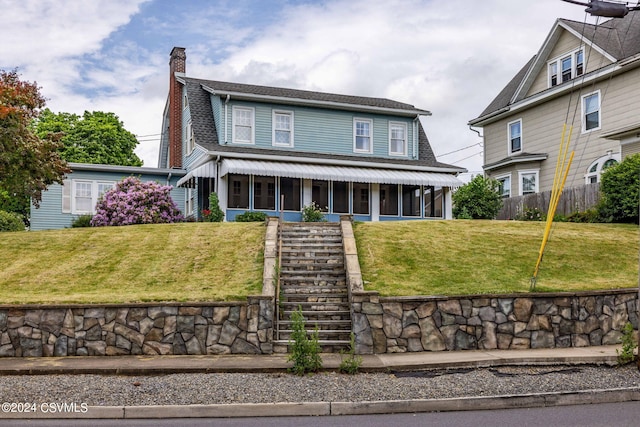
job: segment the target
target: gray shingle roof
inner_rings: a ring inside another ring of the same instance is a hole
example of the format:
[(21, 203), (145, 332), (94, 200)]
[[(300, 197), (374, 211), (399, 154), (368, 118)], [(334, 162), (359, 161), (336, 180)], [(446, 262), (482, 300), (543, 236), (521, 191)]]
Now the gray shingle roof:
[[(640, 11), (631, 11), (625, 18), (615, 18), (596, 25), (564, 19), (557, 20), (580, 34), (585, 38), (604, 50), (618, 61), (628, 58), (640, 53)], [(527, 73), (536, 62), (537, 56), (534, 56), (513, 78), (502, 90), (498, 95), (483, 111), (477, 118), (480, 118), (509, 106), (518, 88), (525, 78)]]
[(302, 152), (288, 149), (248, 147), (226, 145), (219, 142), (214, 120), (210, 99), (211, 95), (203, 86), (221, 91), (235, 92), (302, 99), (309, 99), (360, 105), (406, 110), (413, 109), (416, 113), (425, 111), (416, 109), (411, 105), (380, 98), (370, 98), (277, 88), (215, 81), (181, 77), (185, 81), (193, 130), (196, 143), (207, 151), (260, 154), (277, 156), (314, 158), (330, 160), (334, 159), (392, 164), (413, 164), (417, 166), (424, 166), (453, 169), (457, 169), (463, 173), (465, 169), (437, 161), (423, 128), (419, 124), (419, 135), (418, 146), (419, 160), (407, 160), (379, 157), (364, 157), (360, 156)]
[(384, 98), (363, 97), (330, 93), (265, 86), (227, 82), (190, 78), (184, 78), (184, 80), (194, 82), (207, 87), (215, 91), (223, 93), (230, 92), (276, 97), (315, 101), (349, 104), (356, 106), (363, 106), (410, 111), (427, 114), (428, 111), (417, 108), (413, 105)]

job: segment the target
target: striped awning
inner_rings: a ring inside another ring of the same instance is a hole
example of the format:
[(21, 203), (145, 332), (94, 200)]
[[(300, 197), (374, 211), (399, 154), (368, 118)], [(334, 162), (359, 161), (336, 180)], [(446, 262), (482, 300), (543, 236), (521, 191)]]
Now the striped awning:
[(212, 161), (211, 161), (197, 167), (190, 171), (183, 177), (177, 182), (176, 187), (184, 187), (195, 188), (191, 184), (194, 178), (216, 178), (216, 164)]
[(233, 159), (224, 159), (222, 163), (220, 177), (230, 173), (239, 174), (249, 174), (263, 176), (277, 176), (282, 177), (340, 181), (366, 183), (420, 185), (424, 185), (457, 188), (465, 184), (452, 174), (432, 172), (411, 171), (390, 169), (365, 168), (342, 166), (321, 165), (253, 160)]

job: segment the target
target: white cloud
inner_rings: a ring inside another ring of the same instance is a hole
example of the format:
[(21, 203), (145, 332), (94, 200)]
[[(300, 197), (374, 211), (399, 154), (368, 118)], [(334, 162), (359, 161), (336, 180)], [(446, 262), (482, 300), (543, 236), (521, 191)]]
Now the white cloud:
[[(479, 114), (537, 50), (557, 17), (584, 20), (582, 8), (556, 0), (517, 1), (509, 0), (395, 0), (333, 0), (300, 4), (274, 0), (253, 16), (261, 22), (247, 22), (243, 17), (257, 4), (250, 1), (198, 1), (178, 3), (155, 1), (148, 4), (166, 12), (147, 17), (143, 0), (109, 0), (85, 2), (58, 0), (0, 0), (5, 40), (0, 46), (0, 69), (18, 67), (26, 80), (38, 80), (52, 110), (80, 113), (85, 110), (114, 111), (130, 130), (139, 135), (159, 134), (169, 80), (168, 57), (172, 44), (187, 48), (187, 74), (195, 77), (396, 99), (432, 111), (433, 115), (422, 120), (437, 155), (480, 142), (478, 136), (468, 130), (466, 122)], [(137, 13), (143, 13), (137, 25), (146, 25), (147, 38), (120, 41), (120, 45), (104, 47), (108, 38), (126, 26)], [(141, 143), (137, 151), (148, 167), (156, 164), (157, 141)], [(458, 164), (476, 171), (481, 170), (482, 158), (477, 155)], [(475, 153), (470, 149), (439, 159), (445, 162), (453, 163)], [(162, 47), (148, 45), (149, 40), (160, 39), (169, 44)]]

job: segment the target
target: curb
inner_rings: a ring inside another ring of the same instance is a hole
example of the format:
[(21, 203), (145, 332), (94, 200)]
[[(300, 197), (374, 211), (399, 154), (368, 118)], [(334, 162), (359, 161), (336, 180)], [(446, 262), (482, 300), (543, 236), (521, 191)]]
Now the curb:
[(640, 401), (640, 387), (552, 393), (542, 393), (522, 395), (508, 395), (485, 397), (470, 397), (443, 399), (380, 401), (360, 402), (309, 402), (291, 403), (237, 404), (145, 406), (122, 406), (100, 407), (90, 406), (84, 413), (75, 407), (76, 411), (52, 413), (35, 412), (29, 413), (4, 413), (2, 418), (11, 419), (162, 419), (179, 418), (229, 418), (307, 416), (331, 416), (377, 414), (489, 410), (611, 403), (618, 402)]

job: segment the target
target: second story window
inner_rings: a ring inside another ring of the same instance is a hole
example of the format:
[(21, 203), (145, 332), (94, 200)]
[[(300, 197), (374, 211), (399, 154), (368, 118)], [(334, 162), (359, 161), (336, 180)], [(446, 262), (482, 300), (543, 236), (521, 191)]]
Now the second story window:
[(285, 111), (273, 111), (273, 137), (272, 144), (275, 146), (293, 147), (293, 112)]
[(551, 61), (548, 64), (548, 75), (549, 87), (552, 87), (570, 80), (584, 74), (584, 51), (580, 49), (566, 55)]
[(354, 152), (371, 153), (372, 151), (372, 120), (366, 119), (360, 119), (356, 118), (354, 121), (354, 144), (353, 148)]
[(407, 128), (406, 124), (402, 123), (395, 123), (391, 122), (389, 125), (389, 155), (398, 155), (403, 156), (407, 154)]
[(255, 126), (254, 109), (249, 107), (233, 107), (233, 143), (254, 144)]
[(517, 120), (508, 124), (509, 154), (517, 153), (522, 151), (522, 120)]
[(583, 120), (582, 126), (583, 132), (600, 129), (600, 92), (598, 91), (582, 97), (582, 114)]

